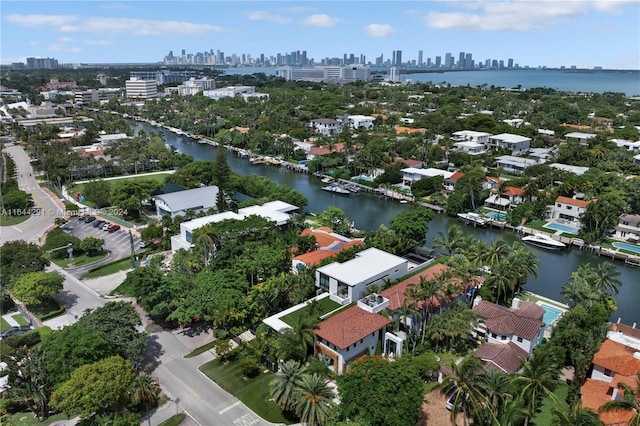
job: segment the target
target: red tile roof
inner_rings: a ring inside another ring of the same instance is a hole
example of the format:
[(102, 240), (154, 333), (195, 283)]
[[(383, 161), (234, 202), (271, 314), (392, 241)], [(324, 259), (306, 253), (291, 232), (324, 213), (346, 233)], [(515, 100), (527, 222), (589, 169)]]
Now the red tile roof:
[(419, 160), (409, 159), (400, 158), (396, 158), (395, 161), (397, 163), (401, 163), (411, 167), (416, 166), (421, 166), (425, 163)]
[(377, 313), (371, 313), (356, 306), (353, 306), (321, 322), (315, 332), (318, 337), (334, 345), (338, 348), (343, 350), (362, 339), (381, 329), (391, 322), (389, 319)]
[[(585, 383), (581, 386), (580, 390), (582, 406), (597, 412), (600, 407), (611, 400), (613, 391), (617, 386), (617, 381), (610, 383), (592, 379), (586, 379)], [(619, 410), (600, 413), (599, 416), (605, 425), (626, 425), (634, 414), (632, 411), (626, 411)], [(624, 392), (619, 389), (618, 392)]]
[(484, 343), (475, 351), (475, 355), (484, 361), (489, 369), (496, 368), (506, 372), (515, 372), (521, 367), (521, 359), (525, 359), (528, 357), (528, 353), (513, 342), (508, 342), (507, 344), (491, 343)]
[(558, 196), (556, 200), (556, 203), (562, 203), (584, 208), (591, 202), (589, 201), (579, 200), (572, 198), (562, 196)]
[[(484, 320), (488, 331), (495, 332), (501, 334), (512, 334), (526, 339), (531, 341), (545, 324), (539, 319), (530, 317), (533, 315), (539, 313), (539, 310), (530, 306), (531, 302), (520, 301), (520, 308), (516, 309), (506, 308), (490, 302), (482, 301), (471, 310)], [(538, 307), (542, 311), (538, 317), (541, 319), (544, 313), (544, 308)]]
[(593, 364), (601, 366), (623, 376), (631, 376), (640, 371), (640, 359), (634, 357), (634, 353), (640, 352), (623, 344), (615, 342), (609, 339), (605, 339), (601, 346), (599, 351), (594, 355)]
[(456, 181), (465, 175), (464, 173), (457, 171), (451, 176), (450, 176), (448, 180), (455, 181)]
[(334, 240), (331, 248), (319, 249), (293, 257), (292, 260), (299, 260), (309, 267), (313, 267), (319, 264), (323, 260), (330, 257), (335, 256), (340, 252), (355, 246), (363, 246), (365, 242), (358, 240), (348, 242), (345, 242), (337, 240)]
[(310, 152), (313, 155), (319, 156), (328, 155), (331, 153), (341, 152), (345, 150), (344, 143), (339, 143), (335, 144), (332, 151), (331, 152), (324, 146), (316, 147), (318, 146), (311, 147)]
[(616, 323), (611, 326), (610, 330), (612, 331), (616, 331), (623, 334), (640, 339), (640, 329), (624, 324), (620, 323)]
[(521, 196), (524, 194), (524, 190), (520, 188), (510, 186), (506, 186), (505, 188), (504, 195), (511, 196)]

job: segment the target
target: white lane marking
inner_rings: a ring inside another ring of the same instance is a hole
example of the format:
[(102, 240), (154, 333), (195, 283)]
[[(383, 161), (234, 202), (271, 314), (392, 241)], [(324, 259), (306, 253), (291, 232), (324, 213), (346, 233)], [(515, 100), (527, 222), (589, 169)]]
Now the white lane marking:
[(219, 411), (219, 415), (221, 415), (237, 406), (241, 404), (241, 401), (236, 401), (236, 402), (229, 406)]

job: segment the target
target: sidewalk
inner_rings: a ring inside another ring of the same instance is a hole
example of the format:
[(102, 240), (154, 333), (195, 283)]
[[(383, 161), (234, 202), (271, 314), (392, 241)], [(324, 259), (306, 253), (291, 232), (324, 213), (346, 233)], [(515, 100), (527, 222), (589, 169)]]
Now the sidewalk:
[(4, 320), (11, 326), (20, 326), (20, 324), (12, 317), (17, 314), (15, 313), (20, 314), (16, 312), (8, 314), (2, 316), (3, 320)]

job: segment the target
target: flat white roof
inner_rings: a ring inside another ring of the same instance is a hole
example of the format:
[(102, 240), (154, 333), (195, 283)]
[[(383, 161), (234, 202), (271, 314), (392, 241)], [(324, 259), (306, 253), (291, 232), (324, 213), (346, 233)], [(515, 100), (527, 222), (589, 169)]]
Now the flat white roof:
[(454, 143), (454, 146), (461, 147), (475, 148), (480, 147), (484, 147), (484, 144), (479, 143), (470, 141), (464, 141), (462, 142), (458, 142)]
[(451, 133), (454, 135), (461, 136), (465, 136), (476, 137), (476, 138), (484, 136), (491, 136), (491, 134), (489, 133), (476, 131), (468, 130), (461, 130), (463, 131), (458, 131)]
[(353, 286), (365, 281), (369, 278), (394, 268), (408, 262), (408, 260), (375, 248), (370, 248), (358, 253), (354, 259), (341, 263), (335, 262), (317, 269), (319, 271), (348, 285)]
[(555, 134), (555, 131), (547, 129), (538, 129), (538, 133), (541, 134), (547, 135), (551, 136)]
[(585, 167), (568, 165), (559, 163), (553, 163), (549, 166), (556, 169), (565, 171), (573, 173), (577, 175), (582, 175), (588, 171), (590, 167)]
[(224, 212), (195, 219), (181, 223), (180, 226), (189, 231), (193, 231), (202, 227), (210, 223), (220, 222), (224, 220), (229, 219), (242, 220), (243, 216), (231, 211)]
[(526, 137), (518, 135), (507, 133), (502, 133), (504, 134), (493, 135), (495, 136), (490, 136), (489, 139), (501, 140), (502, 141), (509, 143), (519, 143), (524, 142), (531, 141), (531, 138)]
[(169, 208), (171, 213), (175, 213), (196, 208), (207, 209), (216, 206), (217, 202), (218, 186), (205, 186), (171, 193), (163, 194), (155, 196), (156, 203), (160, 200)]
[(401, 172), (409, 174), (414, 174), (426, 177), (442, 176), (446, 179), (452, 176), (453, 173), (445, 170), (437, 169), (433, 168), (421, 169), (411, 167), (407, 168), (401, 170)]
[(592, 138), (596, 136), (596, 134), (579, 132), (573, 132), (565, 134), (565, 137), (568, 138), (589, 139)]
[(538, 161), (531, 159), (506, 155), (502, 156), (496, 158), (495, 161), (504, 164), (523, 166), (527, 164), (527, 166), (545, 162), (543, 161)]

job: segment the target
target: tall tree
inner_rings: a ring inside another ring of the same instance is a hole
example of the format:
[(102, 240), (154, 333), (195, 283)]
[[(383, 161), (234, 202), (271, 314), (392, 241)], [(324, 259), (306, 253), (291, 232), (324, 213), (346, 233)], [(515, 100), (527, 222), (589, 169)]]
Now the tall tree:
[(459, 226), (454, 224), (449, 226), (446, 235), (441, 231), (438, 232), (438, 236), (434, 240), (434, 247), (446, 250), (449, 256), (460, 247), (461, 239), (463, 235), (462, 228)]
[(304, 375), (303, 370), (299, 362), (293, 360), (289, 360), (282, 363), (279, 370), (270, 383), (270, 394), (274, 401), (281, 407), (286, 410), (292, 410), (296, 399), (296, 393)]
[(59, 293), (63, 288), (64, 277), (56, 272), (30, 272), (21, 276), (10, 285), (10, 290), (14, 297), (26, 305), (35, 305), (41, 303), (42, 301)]
[(335, 404), (333, 400), (335, 396), (334, 391), (328, 386), (328, 381), (318, 374), (307, 374), (302, 377), (297, 388), (297, 397), (294, 403), (295, 412), (300, 418), (303, 424), (311, 426), (320, 426), (324, 424), (330, 412)]
[(44, 251), (38, 245), (20, 240), (5, 242), (2, 246), (2, 254), (0, 257), (0, 279), (4, 287), (8, 286), (10, 279), (15, 278), (23, 274), (31, 272), (40, 272), (51, 263), (44, 257)]
[(469, 355), (456, 363), (451, 363), (452, 374), (445, 376), (442, 382), (439, 386), (440, 392), (444, 394), (447, 399), (453, 398), (451, 413), (451, 418), (452, 424), (456, 423), (455, 419), (461, 411), (464, 415), (464, 424), (466, 425), (469, 418), (479, 417), (484, 409), (485, 397), (482, 392), (481, 384), (485, 373), (481, 360), (473, 355)]
[(15, 356), (7, 357), (10, 387), (9, 392), (10, 397), (18, 400), (24, 403), (34, 414), (38, 419), (43, 420), (48, 417), (50, 409), (49, 402), (54, 385), (48, 373), (46, 365), (46, 359), (47, 355), (40, 345), (30, 348), (22, 348), (17, 351)]

